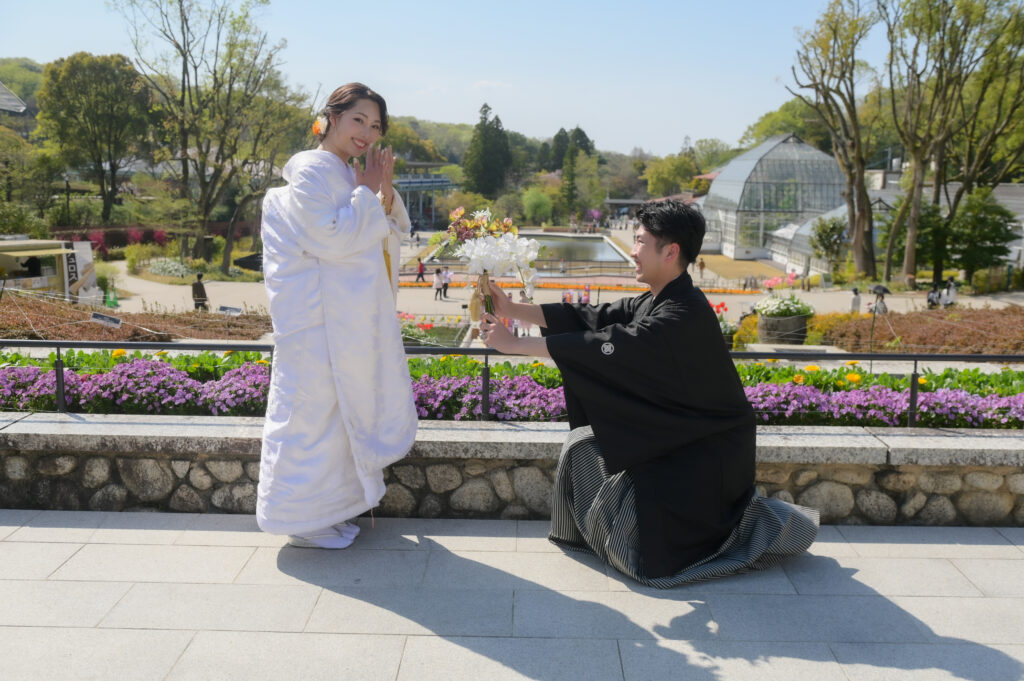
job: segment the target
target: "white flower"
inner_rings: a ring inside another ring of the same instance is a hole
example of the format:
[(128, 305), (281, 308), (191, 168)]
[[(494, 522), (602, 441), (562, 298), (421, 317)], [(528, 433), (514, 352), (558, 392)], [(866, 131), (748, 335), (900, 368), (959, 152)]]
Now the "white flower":
[(491, 213), (489, 208), (485, 208), (483, 209), (472, 213), (472, 217), (477, 220), (482, 219), (488, 223), (491, 221)]
[(468, 262), (468, 273), (477, 275), (487, 272), (495, 276), (517, 275), (525, 286), (528, 294), (532, 296), (533, 287), (537, 274), (532, 264), (539, 254), (540, 244), (534, 239), (521, 238), (509, 232), (496, 237), (490, 235), (466, 241), (460, 245), (456, 251), (458, 257)]

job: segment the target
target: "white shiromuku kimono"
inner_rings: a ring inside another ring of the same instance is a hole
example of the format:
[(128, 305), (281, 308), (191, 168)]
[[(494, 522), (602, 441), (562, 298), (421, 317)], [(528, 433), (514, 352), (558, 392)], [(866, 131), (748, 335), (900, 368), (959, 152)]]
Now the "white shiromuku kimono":
[(352, 518), (376, 506), (385, 492), (382, 469), (405, 456), (414, 441), (418, 421), (395, 307), (398, 267), (398, 244), (411, 227), (408, 215), (397, 191), (390, 216), (386, 216), (378, 198), (366, 186), (357, 186), (353, 169), (330, 151), (311, 150), (298, 153), (286, 164), (283, 175), (288, 185), (270, 190), (264, 201), (262, 227), (264, 272), (274, 330), (275, 353), (264, 429), (256, 514), (260, 529), (273, 534), (305, 534)]

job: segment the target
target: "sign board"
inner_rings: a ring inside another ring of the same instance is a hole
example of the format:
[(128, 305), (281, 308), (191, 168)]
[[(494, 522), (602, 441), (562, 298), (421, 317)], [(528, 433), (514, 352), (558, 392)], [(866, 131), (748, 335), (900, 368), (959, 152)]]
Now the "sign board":
[(222, 305), (217, 309), (217, 313), (233, 316), (238, 316), (242, 314), (242, 308)]
[(102, 325), (114, 328), (120, 328), (122, 323), (121, 319), (113, 316), (95, 312), (93, 312), (89, 320), (89, 321), (98, 323)]
[(74, 302), (78, 302), (78, 296), (97, 287), (97, 280), (93, 258), (91, 242), (87, 241), (72, 242), (73, 253), (65, 254), (65, 295)]

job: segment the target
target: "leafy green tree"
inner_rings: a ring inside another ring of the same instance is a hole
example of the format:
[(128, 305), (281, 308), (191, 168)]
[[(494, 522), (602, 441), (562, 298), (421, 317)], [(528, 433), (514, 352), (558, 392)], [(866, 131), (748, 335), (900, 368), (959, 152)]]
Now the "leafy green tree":
[(757, 146), (771, 137), (784, 134), (795, 134), (809, 144), (827, 153), (831, 153), (831, 136), (812, 108), (805, 102), (795, 97), (782, 105), (777, 110), (763, 114), (756, 122), (749, 126), (740, 140), (740, 145), (746, 147)]
[(439, 152), (450, 162), (454, 164), (459, 164), (463, 162), (465, 154), (469, 146), (474, 130), (474, 126), (469, 124), (438, 123), (429, 121), (423, 121), (410, 116), (396, 116), (391, 118), (392, 123), (401, 122), (410, 126), (422, 139), (431, 141)]
[(84, 167), (98, 183), (103, 204), (101, 219), (108, 223), (117, 194), (122, 171), (130, 161), (139, 156), (149, 132), (149, 113), (151, 94), (143, 78), (124, 55), (94, 56), (83, 51), (64, 59), (60, 59), (46, 66), (42, 88), (38, 91), (41, 131), (56, 141), (68, 165)]
[(551, 145), (547, 142), (542, 142), (538, 149), (536, 166), (537, 164), (537, 170), (551, 170)]
[(827, 259), (830, 273), (835, 274), (843, 251), (847, 243), (846, 230), (848, 225), (844, 219), (837, 217), (830, 218), (820, 218), (813, 224), (810, 244), (816, 257)]
[(485, 103), (480, 110), (480, 119), (475, 128), (464, 162), (465, 186), (467, 191), (479, 193), (491, 199), (495, 199), (505, 184), (506, 176), (512, 161), (508, 137), (498, 116), (491, 117), (491, 108)]
[(524, 208), (521, 194), (518, 192), (511, 192), (502, 195), (495, 201), (492, 211), (496, 218), (511, 218), (516, 224), (521, 223), (524, 213)]
[(387, 135), (382, 138), (381, 145), (391, 147), (396, 155), (396, 172), (402, 172), (405, 168), (405, 163), (409, 161), (422, 162), (443, 162), (445, 158), (436, 147), (432, 140), (424, 140), (409, 124), (396, 120), (390, 123)]
[(577, 125), (569, 134), (571, 142), (576, 146), (577, 150), (582, 152), (589, 156), (593, 154), (595, 150), (593, 143), (584, 131)]
[(14, 198), (15, 187), (21, 184), (32, 147), (13, 130), (0, 126), (0, 198), (7, 202), (12, 202)]
[[(238, 187), (238, 177), (250, 163), (267, 163), (279, 153), (280, 126), (289, 124), (292, 108), (305, 104), (305, 94), (291, 90), (282, 80), (278, 68), (283, 42), (271, 44), (266, 33), (253, 22), (253, 8), (266, 5), (268, 0), (209, 0), (202, 4), (197, 0), (112, 0), (127, 20), (130, 36), (145, 77), (157, 94), (157, 105), (165, 123), (170, 157), (179, 164), (182, 193), (193, 198), (198, 225), (195, 256), (206, 256), (202, 249), (210, 218), (230, 190)], [(166, 46), (167, 52), (153, 54), (148, 51), (148, 31)]]
[(954, 262), (966, 272), (968, 282), (972, 280), (974, 272), (985, 268), (1003, 264), (1003, 259), (1009, 252), (1008, 244), (1019, 236), (1014, 233), (1015, 215), (996, 201), (990, 188), (982, 187), (977, 189), (969, 195), (958, 211), (952, 223), (951, 238), (951, 254)]
[(647, 183), (647, 192), (653, 197), (659, 197), (678, 193), (697, 173), (697, 166), (689, 155), (682, 153), (675, 155), (669, 155), (662, 159), (653, 159), (647, 162), (642, 177)]
[(724, 165), (739, 153), (739, 149), (734, 149), (726, 142), (717, 138), (701, 138), (694, 143), (692, 156), (699, 173), (706, 173)]
[(564, 128), (560, 128), (553, 138), (551, 144), (551, 152), (550, 169), (558, 169), (563, 166), (567, 149), (570, 141), (569, 135)]
[(24, 139), (28, 139), (37, 126), (36, 117), (39, 111), (36, 94), (42, 84), (44, 65), (25, 58), (0, 58), (0, 80), (26, 104), (26, 110), (19, 114), (0, 111), (0, 127), (6, 127), (15, 131)]
[(576, 174), (577, 150), (571, 139), (566, 150), (562, 167), (561, 188), (560, 192), (566, 213), (571, 216), (577, 209), (578, 190), (576, 184)]
[(602, 209), (604, 200), (607, 194), (599, 157), (595, 154), (589, 156), (581, 149), (577, 154), (575, 169), (578, 207), (583, 210)]
[(540, 188), (535, 186), (527, 189), (522, 196), (522, 205), (526, 220), (530, 225), (537, 225), (552, 218), (553, 203), (550, 197)]

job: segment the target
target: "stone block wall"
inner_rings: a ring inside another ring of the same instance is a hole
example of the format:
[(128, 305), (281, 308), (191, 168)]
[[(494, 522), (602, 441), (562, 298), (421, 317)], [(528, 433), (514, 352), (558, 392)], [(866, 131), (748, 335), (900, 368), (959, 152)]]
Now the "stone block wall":
[(1016, 525), (1024, 527), (1024, 470), (1018, 467), (980, 466), (945, 466), (931, 467), (911, 465), (895, 466), (824, 464), (760, 464), (757, 469), (756, 482), (760, 494), (815, 508), (820, 511), (822, 524)]
[[(760, 493), (819, 509), (824, 524), (1024, 525), (1024, 468), (1007, 466), (939, 466), (824, 463), (807, 464), (759, 462), (755, 479)], [(32, 508), (99, 511), (152, 510), (194, 512), (254, 513), (260, 463), (250, 455), (190, 460), (172, 456), (133, 457), (98, 454), (11, 452), (0, 455), (0, 508)], [(409, 457), (385, 471), (386, 493), (377, 512), (381, 516), (409, 517), (548, 518), (555, 462), (552, 458), (530, 459), (435, 458)]]

